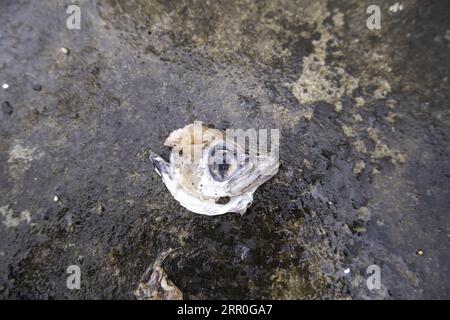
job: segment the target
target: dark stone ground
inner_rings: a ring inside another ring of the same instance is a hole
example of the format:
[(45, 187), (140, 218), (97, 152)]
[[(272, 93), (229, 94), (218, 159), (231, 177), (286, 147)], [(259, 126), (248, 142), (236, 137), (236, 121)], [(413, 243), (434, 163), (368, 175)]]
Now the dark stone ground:
[[(80, 1), (82, 23), (81, 30), (67, 30), (65, 26), (67, 1), (28, 1), (4, 0), (0, 2), (0, 83), (9, 83), (10, 89), (0, 91), (0, 297), (42, 299), (134, 298), (132, 293), (144, 272), (164, 250), (180, 247), (179, 253), (163, 265), (186, 298), (354, 298), (359, 299), (450, 298), (450, 218), (449, 108), (450, 88), (450, 6), (448, 1), (401, 1), (405, 9), (395, 13), (388, 11), (394, 1), (186, 1)], [(148, 161), (149, 150), (168, 156), (163, 141), (171, 131), (197, 119), (219, 128), (281, 128), (281, 169), (277, 176), (256, 191), (254, 204), (243, 217), (237, 214), (209, 217), (193, 214), (178, 205), (168, 192)], [(379, 4), (382, 12), (382, 29), (373, 31), (366, 29), (367, 5)], [(373, 263), (381, 267), (382, 290), (369, 291), (366, 286), (366, 268)], [(66, 266), (78, 264), (82, 272), (81, 290), (66, 289)], [(64, 55), (59, 48), (69, 47), (70, 55)], [(351, 268), (351, 275), (343, 276), (344, 269)], [(43, 90), (33, 90), (38, 83)]]

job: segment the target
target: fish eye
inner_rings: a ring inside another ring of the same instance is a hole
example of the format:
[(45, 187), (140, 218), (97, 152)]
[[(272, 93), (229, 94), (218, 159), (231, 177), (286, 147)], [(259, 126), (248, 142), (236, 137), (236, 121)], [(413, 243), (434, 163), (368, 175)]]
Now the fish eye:
[(228, 148), (226, 144), (222, 144), (211, 148), (209, 155), (209, 161), (208, 163), (209, 171), (213, 179), (220, 182), (227, 180), (237, 172), (241, 165), (238, 161), (240, 155), (237, 155), (239, 151), (234, 148)]

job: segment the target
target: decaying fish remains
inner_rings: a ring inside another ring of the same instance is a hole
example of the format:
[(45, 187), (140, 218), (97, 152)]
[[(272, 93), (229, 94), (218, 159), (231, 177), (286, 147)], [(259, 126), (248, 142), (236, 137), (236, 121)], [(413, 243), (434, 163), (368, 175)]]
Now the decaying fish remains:
[(164, 260), (175, 253), (176, 253), (177, 249), (169, 249), (160, 255), (152, 266), (147, 270), (134, 293), (137, 300), (183, 300), (183, 295), (179, 288), (168, 278), (168, 275), (162, 266)]
[(267, 130), (227, 130), (225, 135), (219, 130), (205, 127), (199, 122), (195, 122), (180, 129), (173, 131), (165, 141), (165, 145), (171, 148), (170, 164), (157, 155), (152, 153), (150, 157), (155, 169), (161, 177), (166, 186), (175, 199), (184, 207), (193, 212), (206, 215), (218, 215), (230, 212), (245, 213), (253, 198), (253, 194), (258, 187), (267, 181), (277, 173), (279, 168), (278, 149), (279, 134), (277, 130), (271, 130), (270, 143), (270, 154), (267, 147)]

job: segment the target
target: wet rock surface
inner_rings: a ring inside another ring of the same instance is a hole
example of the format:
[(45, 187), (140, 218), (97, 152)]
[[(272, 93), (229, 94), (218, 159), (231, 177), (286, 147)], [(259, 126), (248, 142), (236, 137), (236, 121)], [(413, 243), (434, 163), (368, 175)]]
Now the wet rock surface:
[[(8, 83), (9, 89), (0, 89), (0, 102), (14, 107), (0, 113), (0, 298), (131, 298), (145, 272), (168, 248), (178, 248), (178, 253), (160, 266), (186, 299), (221, 298), (338, 298), (342, 299), (449, 298), (450, 232), (449, 206), (450, 190), (449, 137), (450, 8), (446, 1), (401, 1), (404, 10), (389, 11), (392, 2), (380, 4), (382, 17), (381, 30), (366, 29), (368, 1), (145, 1), (81, 2), (81, 30), (67, 30), (65, 10), (70, 1), (1, 1), (0, 5), (0, 83)], [(168, 158), (169, 152), (162, 143), (171, 131), (195, 120), (219, 128), (281, 128), (280, 173), (256, 191), (254, 203), (243, 217), (237, 214), (209, 217), (189, 213), (172, 198), (147, 160), (151, 150)], [(374, 263), (381, 268), (381, 290), (368, 290), (366, 268)], [(67, 290), (67, 266), (81, 266), (81, 290)]]

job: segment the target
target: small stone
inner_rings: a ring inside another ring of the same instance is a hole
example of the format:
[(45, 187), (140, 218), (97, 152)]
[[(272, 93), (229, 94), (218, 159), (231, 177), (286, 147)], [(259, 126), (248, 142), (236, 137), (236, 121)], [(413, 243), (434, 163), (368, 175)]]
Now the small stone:
[(9, 84), (5, 83), (3, 85), (2, 83), (2, 87), (5, 91), (6, 90), (9, 88)]
[(98, 204), (97, 204), (96, 208), (95, 208), (98, 215), (101, 215), (99, 216), (103, 215), (104, 211), (105, 211), (105, 207), (100, 203)]
[(63, 54), (68, 55), (70, 54), (70, 49), (69, 49), (65, 47), (61, 47), (60, 50)]
[(6, 102), (3, 102), (1, 107), (3, 112), (4, 112), (4, 113), (9, 115), (13, 113), (13, 108), (9, 102), (8, 101), (4, 101)]
[(345, 276), (349, 275), (351, 271), (350, 268), (348, 268), (343, 271), (344, 276)]
[(112, 248), (108, 254), (108, 257), (111, 263), (116, 263), (120, 257), (120, 250), (116, 248)]
[(42, 90), (42, 86), (39, 84), (34, 84), (33, 86), (33, 90), (37, 91), (41, 91)]
[(59, 200), (59, 198), (56, 194), (53, 198), (54, 203), (55, 202), (58, 202)]
[(241, 260), (246, 260), (250, 255), (250, 251), (252, 250), (248, 247), (243, 245), (238, 245), (235, 249), (235, 251), (236, 255), (240, 257)]
[(66, 229), (68, 231), (66, 232), (73, 233), (75, 229), (75, 225), (73, 221), (69, 221)]
[(44, 105), (40, 105), (36, 107), (35, 110), (39, 113), (45, 113), (47, 109), (48, 108)]
[(358, 216), (360, 219), (364, 221), (368, 221), (370, 217), (370, 212), (368, 208), (369, 207), (361, 206), (357, 211)]
[(446, 30), (444, 37), (446, 40), (450, 41), (450, 29), (448, 30)]
[(416, 253), (417, 255), (422, 256), (424, 255), (424, 251), (421, 249), (419, 249)]

